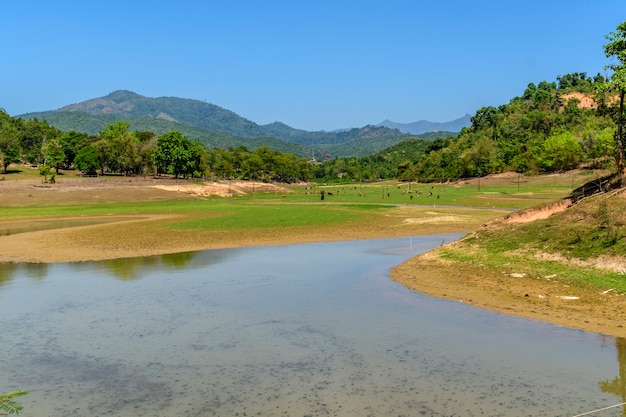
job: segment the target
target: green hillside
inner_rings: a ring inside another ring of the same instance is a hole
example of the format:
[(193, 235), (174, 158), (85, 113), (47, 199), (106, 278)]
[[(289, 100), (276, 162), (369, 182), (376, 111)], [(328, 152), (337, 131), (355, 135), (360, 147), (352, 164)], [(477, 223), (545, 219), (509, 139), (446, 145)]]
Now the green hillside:
[(176, 130), (192, 140), (198, 140), (210, 148), (216, 147), (223, 148), (244, 146), (250, 149), (255, 149), (264, 145), (281, 152), (290, 153), (303, 157), (311, 155), (311, 150), (301, 145), (284, 141), (271, 137), (242, 137), (224, 132), (205, 130), (189, 124), (158, 118), (127, 116), (123, 117), (111, 114), (103, 114), (95, 115), (87, 113), (70, 111), (54, 111), (56, 112), (29, 113), (27, 119), (34, 119), (43, 120), (62, 131), (68, 132), (73, 131), (95, 135), (99, 134), (107, 126), (118, 121), (125, 121), (130, 123), (130, 129), (136, 131), (149, 131), (159, 135)]
[(201, 141), (210, 147), (217, 146), (244, 146), (253, 149), (264, 144), (278, 151), (306, 155), (325, 153), (334, 156), (363, 155), (382, 149), (408, 137), (396, 129), (371, 126), (335, 132), (312, 132), (296, 129), (279, 122), (263, 125), (259, 125), (242, 117), (231, 111), (203, 101), (170, 97), (148, 98), (129, 91), (118, 90), (106, 96), (66, 106), (58, 110), (24, 114), (20, 118), (45, 120), (50, 124), (64, 131), (75, 131), (83, 133), (97, 134), (107, 125), (117, 121), (130, 122), (133, 129), (153, 131), (158, 134), (174, 130)]

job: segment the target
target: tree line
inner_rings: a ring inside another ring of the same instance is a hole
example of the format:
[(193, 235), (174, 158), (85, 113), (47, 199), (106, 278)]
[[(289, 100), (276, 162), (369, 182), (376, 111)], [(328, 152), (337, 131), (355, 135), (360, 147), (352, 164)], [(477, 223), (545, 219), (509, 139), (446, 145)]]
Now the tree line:
[(0, 109), (0, 156), (5, 174), (9, 165), (13, 163), (27, 163), (39, 167), (43, 175), (53, 175), (61, 169), (77, 169), (88, 175), (116, 174), (121, 175), (171, 175), (178, 178), (243, 179), (286, 182), (309, 181), (312, 175), (311, 166), (307, 159), (272, 150), (265, 145), (250, 151), (245, 147), (208, 149), (199, 141), (190, 139), (175, 130), (158, 136), (151, 131), (130, 131), (130, 123), (119, 121), (106, 126), (98, 135), (74, 132), (63, 132), (44, 121), (13, 118)]

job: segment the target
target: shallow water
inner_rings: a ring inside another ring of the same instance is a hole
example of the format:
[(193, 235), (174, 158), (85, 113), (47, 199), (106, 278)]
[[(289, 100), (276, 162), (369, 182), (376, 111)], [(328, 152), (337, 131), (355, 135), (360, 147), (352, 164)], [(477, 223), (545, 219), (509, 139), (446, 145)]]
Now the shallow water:
[[(5, 265), (0, 268), (0, 392), (21, 388), (31, 392), (20, 399), (26, 416), (451, 416), (571, 416), (624, 401), (621, 376), (626, 374), (626, 342), (617, 339), (500, 315), (420, 295), (388, 280), (388, 268), (415, 254), (456, 238), (456, 234), (413, 238), (221, 250), (103, 262), (45, 265)], [(622, 416), (622, 407), (603, 412), (601, 416)]]

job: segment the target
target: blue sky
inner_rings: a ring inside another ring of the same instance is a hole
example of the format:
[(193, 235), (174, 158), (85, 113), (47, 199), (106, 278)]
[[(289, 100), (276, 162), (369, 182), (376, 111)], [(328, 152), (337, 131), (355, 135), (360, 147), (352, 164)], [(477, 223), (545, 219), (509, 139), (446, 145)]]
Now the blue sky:
[(603, 54), (604, 37), (626, 18), (626, 0), (583, 1), (571, 0), (379, 1), (300, 1), (296, 0), (166, 1), (162, 0), (56, 1), (22, 0), (3, 3), (0, 21), (3, 54), (0, 66), (0, 106), (13, 116), (34, 111), (51, 110), (123, 89), (150, 97), (170, 96), (203, 100), (221, 106), (259, 124), (280, 121), (298, 129), (328, 130), (379, 123), (385, 119), (405, 123), (423, 120), (442, 122), (473, 114), (483, 106), (506, 104), (512, 97), (521, 95), (529, 82), (555, 81), (557, 76), (573, 72), (602, 73), (608, 61)]

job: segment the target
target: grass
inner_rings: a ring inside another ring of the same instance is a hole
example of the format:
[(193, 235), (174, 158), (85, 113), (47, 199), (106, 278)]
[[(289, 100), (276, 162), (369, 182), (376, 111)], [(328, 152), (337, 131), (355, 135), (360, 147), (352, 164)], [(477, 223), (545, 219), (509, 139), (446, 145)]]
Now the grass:
[[(577, 205), (563, 212), (557, 213), (546, 219), (526, 223), (492, 227), (478, 231), (442, 253), (443, 258), (460, 262), (479, 264), (503, 271), (513, 271), (539, 277), (557, 275), (572, 285), (602, 289), (613, 288), (621, 292), (626, 292), (626, 280), (622, 272), (616, 272), (606, 268), (612, 264), (623, 265), (626, 252), (626, 199), (622, 193), (612, 195), (598, 195), (584, 200)], [(595, 268), (592, 264), (601, 264), (604, 268)]]
[(218, 216), (203, 217), (195, 219), (172, 223), (171, 227), (185, 229), (208, 229), (215, 230), (258, 229), (298, 227), (311, 227), (323, 225), (330, 225), (354, 221), (365, 220), (372, 217), (368, 214), (373, 208), (375, 211), (389, 209), (389, 207), (380, 207), (352, 205), (347, 206), (286, 204), (267, 205), (261, 204), (254, 205), (250, 204), (229, 204), (217, 209)]
[[(378, 204), (406, 204), (432, 206), (458, 206), (519, 209), (527, 208), (557, 200), (568, 195), (576, 188), (600, 176), (601, 172), (588, 172), (584, 171), (565, 175), (526, 177), (519, 176), (485, 178), (433, 184), (399, 183), (395, 181), (361, 184), (298, 186), (290, 186), (289, 194), (265, 193), (256, 193), (233, 198), (236, 201), (283, 201), (305, 203), (355, 203)], [(322, 191), (324, 192), (324, 200), (320, 200)]]

